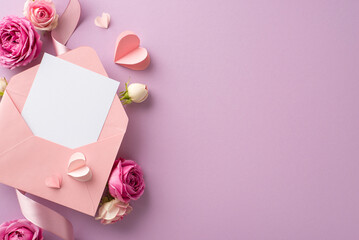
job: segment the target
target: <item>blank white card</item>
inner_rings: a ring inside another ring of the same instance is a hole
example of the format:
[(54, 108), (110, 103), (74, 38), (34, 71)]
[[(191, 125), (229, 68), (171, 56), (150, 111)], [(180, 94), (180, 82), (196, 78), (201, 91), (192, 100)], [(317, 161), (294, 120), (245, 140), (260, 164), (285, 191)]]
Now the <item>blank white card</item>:
[(66, 61), (45, 53), (25, 104), (21, 114), (32, 131), (34, 135), (64, 146), (73, 149), (91, 143), (96, 142), (99, 137), (120, 83), (116, 81)]

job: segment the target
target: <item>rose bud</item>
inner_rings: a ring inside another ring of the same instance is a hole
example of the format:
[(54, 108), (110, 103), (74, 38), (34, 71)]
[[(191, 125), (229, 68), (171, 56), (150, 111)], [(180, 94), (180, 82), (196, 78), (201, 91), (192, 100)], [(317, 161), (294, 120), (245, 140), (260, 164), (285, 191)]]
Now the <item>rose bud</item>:
[(126, 83), (126, 91), (120, 92), (121, 100), (124, 104), (129, 104), (133, 102), (138, 103), (140, 103), (146, 100), (148, 96), (148, 88), (146, 85), (138, 83), (133, 83), (128, 86), (128, 83)]
[(1, 77), (0, 80), (0, 96), (3, 96), (8, 83), (7, 82), (5, 77)]

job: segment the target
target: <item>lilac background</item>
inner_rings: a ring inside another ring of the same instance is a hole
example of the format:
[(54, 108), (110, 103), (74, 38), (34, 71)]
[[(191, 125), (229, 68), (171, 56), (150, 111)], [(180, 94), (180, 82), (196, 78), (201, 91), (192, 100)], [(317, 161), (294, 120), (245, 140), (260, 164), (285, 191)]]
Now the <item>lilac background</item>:
[[(110, 76), (124, 83), (130, 76), (133, 81), (148, 84), (151, 96), (146, 103), (126, 107), (130, 120), (128, 131), (120, 151), (121, 156), (137, 160), (143, 166), (147, 185), (146, 192), (140, 200), (134, 203), (135, 211), (119, 224), (104, 227), (88, 216), (51, 204), (73, 222), (78, 240), (107, 239), (225, 239), (274, 240), (283, 239), (300, 240), (304, 239), (349, 240), (359, 239), (359, 174), (359, 107), (359, 1), (351, 0), (334, 1), (314, 0), (289, 1), (285, 0), (227, 0), (168, 1), (160, 0), (142, 1), (82, 0), (83, 12), (80, 25), (67, 45), (71, 48), (87, 45), (96, 49)], [(131, 71), (116, 65), (112, 61), (115, 39), (122, 30), (133, 30), (141, 37), (142, 45), (148, 48), (152, 58), (151, 68), (142, 72)], [(0, 184), (0, 221), (10, 220), (21, 216), (13, 189)], [(21, 15), (23, 0), (1, 0), (0, 16), (11, 14)], [(113, 17), (108, 31), (95, 27), (92, 20), (105, 10)], [(54, 54), (48, 35), (44, 35), (44, 50)], [(23, 69), (12, 71), (0, 69), (0, 74), (8, 78)], [(55, 0), (59, 12), (63, 11), (67, 1)], [(56, 239), (48, 233), (48, 239)]]

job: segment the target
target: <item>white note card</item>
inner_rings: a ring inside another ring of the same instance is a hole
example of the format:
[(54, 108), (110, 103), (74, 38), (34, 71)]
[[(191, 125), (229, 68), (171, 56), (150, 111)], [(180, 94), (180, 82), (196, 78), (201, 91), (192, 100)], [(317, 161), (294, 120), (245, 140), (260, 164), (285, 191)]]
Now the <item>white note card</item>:
[(22, 116), (32, 131), (34, 135), (64, 146), (72, 149), (86, 145), (97, 141), (99, 137), (111, 106), (119, 86), (119, 82), (66, 61), (45, 53), (34, 81), (22, 111)]

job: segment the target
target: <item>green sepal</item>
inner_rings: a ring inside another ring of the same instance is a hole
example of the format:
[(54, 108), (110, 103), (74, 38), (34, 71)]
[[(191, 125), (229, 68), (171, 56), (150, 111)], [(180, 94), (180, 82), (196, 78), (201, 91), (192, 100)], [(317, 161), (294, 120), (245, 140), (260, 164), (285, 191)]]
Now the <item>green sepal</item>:
[(8, 83), (5, 77), (1, 77), (2, 80), (5, 80), (6, 85), (4, 91), (4, 92), (0, 92), (0, 97), (2, 97), (3, 96), (6, 88), (8, 84)]
[(128, 93), (128, 86), (129, 80), (125, 85), (126, 90), (125, 91), (121, 91), (119, 94), (120, 99), (124, 106), (125, 105), (132, 103), (132, 101)]

